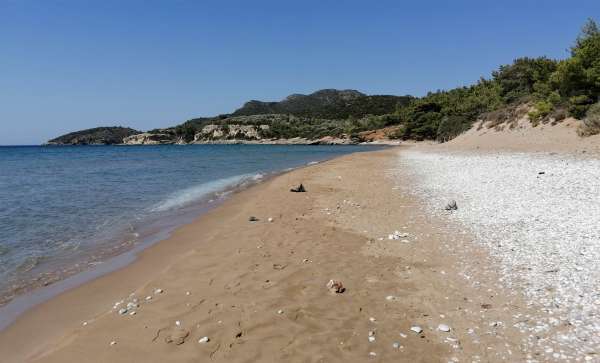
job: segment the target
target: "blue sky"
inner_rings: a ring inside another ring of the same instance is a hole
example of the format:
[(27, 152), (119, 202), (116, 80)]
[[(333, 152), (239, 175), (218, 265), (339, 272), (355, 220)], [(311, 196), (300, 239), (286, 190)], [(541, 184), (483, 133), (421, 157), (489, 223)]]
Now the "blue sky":
[(429, 90), (446, 89), (471, 83), (517, 57), (543, 55), (563, 59), (587, 17), (600, 17), (600, 0), (560, 1), (344, 1), (340, 0), (302, 1), (166, 1), (114, 1), (0, 0), (0, 144), (37, 144), (66, 132), (97, 126), (124, 125), (144, 130), (173, 125), (190, 118), (230, 112), (250, 99), (278, 100), (292, 93), (307, 93), (324, 88), (352, 88), (371, 94), (423, 95)]

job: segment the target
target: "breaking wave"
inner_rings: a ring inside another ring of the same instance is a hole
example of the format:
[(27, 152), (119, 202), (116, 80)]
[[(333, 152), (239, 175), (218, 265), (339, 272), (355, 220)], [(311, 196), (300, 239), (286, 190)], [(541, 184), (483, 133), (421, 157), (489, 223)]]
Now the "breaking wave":
[(247, 185), (257, 181), (263, 178), (264, 174), (243, 174), (204, 183), (188, 188), (184, 189), (172, 194), (164, 200), (153, 207), (151, 212), (162, 212), (182, 208), (193, 204), (203, 199), (208, 199), (209, 197), (218, 196), (239, 187)]

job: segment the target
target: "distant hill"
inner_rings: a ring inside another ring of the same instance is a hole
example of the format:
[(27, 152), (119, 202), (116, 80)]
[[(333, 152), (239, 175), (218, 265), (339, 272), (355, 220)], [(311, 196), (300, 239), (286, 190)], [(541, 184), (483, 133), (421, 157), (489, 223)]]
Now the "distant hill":
[(124, 138), (133, 135), (138, 134), (141, 132), (132, 128), (120, 127), (98, 127), (69, 133), (48, 141), (47, 145), (104, 145), (121, 144)]
[(369, 96), (355, 90), (323, 89), (308, 95), (296, 94), (291, 95), (279, 102), (266, 102), (254, 100), (248, 102), (242, 107), (234, 112), (231, 116), (245, 116), (263, 114), (288, 114), (303, 117), (311, 117), (334, 120), (346, 119), (350, 117), (360, 118), (369, 115), (376, 115), (391, 114), (399, 108), (408, 104), (413, 97), (408, 96), (375, 95)]

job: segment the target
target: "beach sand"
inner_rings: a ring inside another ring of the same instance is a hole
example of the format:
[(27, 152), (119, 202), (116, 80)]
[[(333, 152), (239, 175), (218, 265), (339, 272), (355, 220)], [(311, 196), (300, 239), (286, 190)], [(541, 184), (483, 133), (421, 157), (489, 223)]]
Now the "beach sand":
[[(486, 251), (471, 243), (471, 236), (427, 212), (421, 201), (399, 185), (414, 184), (396, 166), (401, 147), (374, 152), (353, 154), (284, 174), (236, 194), (194, 222), (177, 230), (171, 237), (143, 251), (134, 263), (62, 294), (30, 310), (0, 334), (2, 362), (191, 362), (206, 361), (239, 362), (403, 361), (416, 362), (480, 361), (485, 362), (524, 361), (522, 334), (507, 323), (514, 312), (528, 309), (517, 294), (502, 290), (489, 267), (474, 285), (461, 271), (461, 263), (490, 264)], [(325, 286), (330, 279), (342, 281), (346, 291), (334, 294)], [(292, 193), (288, 190), (302, 181), (308, 192)], [(121, 316), (118, 311), (130, 302), (137, 305)], [(438, 330), (440, 324), (447, 325), (450, 331)], [(417, 326), (424, 330), (420, 334), (410, 330)], [(398, 239), (388, 239), (397, 230)], [(198, 343), (203, 336), (210, 341)], [(260, 220), (248, 221), (251, 215)]]

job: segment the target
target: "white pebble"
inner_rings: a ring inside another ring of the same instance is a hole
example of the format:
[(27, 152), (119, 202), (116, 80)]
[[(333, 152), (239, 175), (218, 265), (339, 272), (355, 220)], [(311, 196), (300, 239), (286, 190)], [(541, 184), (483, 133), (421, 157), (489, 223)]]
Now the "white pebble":
[(198, 343), (202, 343), (201, 344), (209, 342), (210, 340), (209, 338), (205, 336), (205, 337), (202, 338), (198, 340)]
[(424, 330), (419, 326), (413, 326), (412, 325), (411, 330), (414, 332), (418, 334), (422, 332)]
[(439, 324), (438, 326), (438, 330), (445, 332), (449, 332), (450, 331), (450, 327), (448, 325), (444, 324)]
[(398, 342), (394, 342), (392, 345), (392, 346), (394, 349), (398, 349), (400, 348), (400, 344)]
[(113, 346), (117, 344), (117, 342), (115, 341), (111, 341), (110, 344), (110, 346)]
[(177, 326), (181, 326), (181, 322), (180, 321), (176, 321), (175, 324)]
[(158, 288), (154, 290), (154, 294), (162, 294), (163, 292), (163, 290), (159, 288)]
[(125, 308), (121, 308), (118, 312), (118, 314), (122, 315), (126, 314), (128, 310)]

